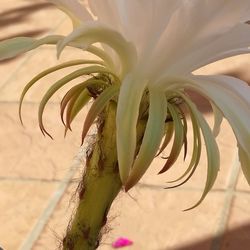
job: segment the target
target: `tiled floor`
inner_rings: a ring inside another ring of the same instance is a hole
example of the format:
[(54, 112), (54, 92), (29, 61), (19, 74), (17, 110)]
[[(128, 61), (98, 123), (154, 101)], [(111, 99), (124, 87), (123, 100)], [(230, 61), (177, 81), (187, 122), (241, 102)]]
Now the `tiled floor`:
[[(23, 119), (25, 123), (25, 129), (21, 126), (17, 116), (18, 100), (21, 91), (27, 81), (43, 69), (56, 64), (55, 51), (49, 47), (43, 47), (38, 50), (0, 64), (0, 173), (0, 245), (6, 250), (26, 250), (30, 249), (39, 250), (54, 250), (59, 246), (76, 203), (75, 192), (81, 173), (82, 166), (77, 159), (73, 161), (74, 156), (79, 151), (82, 116), (74, 123), (74, 131), (64, 140), (62, 127), (58, 114), (58, 105), (60, 93), (54, 97), (46, 110), (45, 117), (46, 125), (53, 135), (55, 140), (43, 137), (38, 128), (36, 114), (41, 94), (53, 80), (61, 76), (57, 73), (42, 81), (28, 94), (23, 107)], [(215, 186), (202, 204), (196, 209), (186, 212), (181, 211), (195, 203), (201, 194), (206, 173), (206, 166), (205, 157), (192, 180), (184, 186), (173, 190), (164, 190), (167, 181), (177, 176), (185, 166), (181, 160), (176, 164), (175, 169), (162, 176), (157, 176), (157, 171), (162, 164), (162, 160), (158, 157), (141, 183), (128, 194), (121, 193), (114, 204), (110, 213), (107, 231), (104, 235), (100, 250), (109, 250), (114, 239), (122, 235), (134, 241), (133, 245), (127, 249), (140, 250), (250, 250), (250, 189), (241, 172), (237, 158), (235, 141), (230, 127), (224, 121), (222, 131), (218, 139), (221, 151), (221, 169)], [(50, 33), (56, 33), (65, 34), (70, 31), (70, 23), (63, 14), (44, 1), (18, 0), (10, 0), (0, 4), (0, 23), (1, 31), (0, 40), (17, 35), (41, 36)], [(245, 70), (250, 66), (250, 56), (240, 56), (202, 69), (203, 73), (214, 72), (226, 72), (231, 75), (236, 75), (246, 79), (250, 79), (249, 70)], [(72, 48), (63, 53), (62, 61), (75, 57), (75, 52)], [(207, 112), (207, 120), (212, 121), (211, 115)]]

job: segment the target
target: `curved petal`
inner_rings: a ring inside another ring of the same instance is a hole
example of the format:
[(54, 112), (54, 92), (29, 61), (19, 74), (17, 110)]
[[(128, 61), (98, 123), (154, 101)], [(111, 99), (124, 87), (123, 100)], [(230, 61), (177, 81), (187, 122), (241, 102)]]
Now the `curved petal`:
[(211, 104), (214, 116), (214, 120), (213, 133), (215, 137), (217, 137), (220, 131), (220, 127), (223, 120), (223, 114), (216, 105), (213, 104), (213, 102), (210, 102)]
[(104, 61), (108, 67), (109, 67), (111, 71), (115, 71), (115, 67), (114, 62), (111, 56), (102, 49), (97, 47), (93, 45), (91, 45), (85, 50), (95, 55)]
[(68, 67), (84, 64), (97, 64), (102, 65), (104, 64), (100, 61), (92, 60), (73, 60), (55, 66), (47, 69), (44, 71), (43, 71), (36, 76), (27, 84), (26, 85), (23, 90), (19, 100), (19, 117), (22, 124), (22, 117), (21, 113), (22, 105), (24, 98), (29, 89), (38, 81), (49, 74), (61, 69)]
[(149, 115), (142, 143), (138, 154), (132, 167), (130, 172), (129, 177), (125, 185), (125, 190), (127, 191), (137, 183), (146, 171), (153, 160), (156, 154), (161, 142), (163, 135), (164, 135), (165, 121), (167, 113), (167, 103), (165, 93), (160, 90), (150, 89), (149, 88), (150, 98)]
[[(176, 70), (178, 70), (178, 65), (185, 56), (206, 47), (208, 45), (218, 39), (223, 37), (223, 36), (239, 24), (249, 20), (250, 10), (250, 2), (247, 0), (234, 1), (236, 0), (228, 0), (226, 4), (224, 0), (213, 1), (207, 0), (202, 1), (198, 0), (188, 1), (182, 1), (181, 7), (177, 9), (170, 20), (153, 53), (154, 57), (152, 60), (156, 62), (152, 71), (155, 71), (156, 77), (164, 68), (167, 69), (176, 64)], [(205, 59), (210, 55), (203, 52)], [(230, 40), (224, 40), (224, 44), (230, 43)], [(240, 37), (243, 41), (245, 35)], [(180, 68), (185, 70), (185, 66)], [(189, 59), (193, 59), (191, 55)], [(186, 60), (187, 64), (190, 60)], [(193, 65), (191, 62), (191, 68)]]
[(43, 113), (46, 105), (49, 100), (54, 94), (54, 93), (66, 84), (72, 80), (77, 78), (81, 76), (87, 75), (95, 73), (109, 73), (104, 67), (96, 66), (90, 66), (85, 68), (79, 69), (67, 75), (61, 79), (59, 80), (50, 87), (43, 97), (39, 105), (38, 118), (39, 122), (39, 126), (42, 132), (43, 133), (44, 133), (51, 137), (51, 136), (46, 130), (44, 127), (43, 122)]
[(56, 5), (57, 5), (57, 7), (67, 14), (71, 19), (74, 27), (76, 27), (82, 23), (80, 22), (83, 22), (94, 19), (92, 17), (85, 7), (76, 0), (46, 0), (48, 1)]
[(73, 104), (72, 105), (71, 109), (69, 113), (67, 112), (66, 122), (65, 133), (67, 132), (67, 129), (71, 127), (71, 124), (76, 116), (89, 101), (91, 99), (91, 95), (90, 97), (88, 90), (87, 91), (86, 89), (82, 91), (79, 96), (75, 99)]
[(121, 85), (120, 93), (118, 99), (117, 113), (116, 117), (117, 137), (117, 149), (118, 155), (119, 171), (122, 183), (125, 184), (126, 182), (135, 157), (136, 141), (136, 129), (137, 121), (139, 113), (139, 108), (143, 93), (146, 86), (146, 82), (135, 76), (130, 74), (124, 80)]
[(237, 146), (239, 147), (239, 158), (241, 165), (243, 173), (249, 185), (250, 185), (250, 156), (248, 152), (247, 154), (247, 150), (246, 152), (241, 146)]
[(77, 40), (82, 44), (82, 49), (86, 49), (94, 43), (98, 42), (103, 43), (109, 46), (116, 51), (118, 55), (120, 60), (120, 64), (122, 65), (121, 70), (121, 75), (124, 75), (131, 70), (134, 66), (136, 62), (136, 57), (137, 55), (136, 50), (132, 43), (127, 42), (121, 34), (116, 31), (111, 29), (106, 26), (96, 22), (92, 22), (85, 25), (83, 25), (73, 31), (73, 32), (60, 42), (58, 44), (58, 57), (66, 45)]
[(181, 119), (177, 110), (173, 105), (169, 104), (168, 103), (168, 108), (171, 115), (173, 119), (174, 124), (174, 128), (175, 132), (173, 144), (171, 151), (167, 160), (165, 164), (158, 174), (161, 174), (167, 171), (175, 162), (179, 156), (180, 153), (184, 142), (184, 128)]
[(220, 157), (218, 147), (214, 137), (210, 128), (206, 121), (202, 115), (198, 110), (196, 107), (188, 97), (180, 93), (182, 97), (192, 111), (201, 129), (205, 143), (206, 147), (207, 157), (207, 177), (205, 187), (202, 195), (199, 201), (193, 206), (187, 209), (184, 210), (186, 211), (192, 209), (196, 207), (203, 201), (207, 194), (211, 189), (217, 177), (217, 176), (219, 169), (220, 161)]
[(117, 85), (112, 85), (103, 91), (93, 103), (85, 119), (84, 125), (82, 133), (82, 145), (83, 143), (85, 138), (91, 126), (96, 118), (105, 107), (109, 100), (111, 100), (114, 96), (118, 94), (119, 90), (119, 86)]
[(163, 142), (159, 150), (159, 151), (156, 156), (159, 156), (165, 149), (168, 145), (172, 138), (174, 131), (174, 125), (173, 121), (170, 121), (166, 123), (165, 128), (165, 137)]
[(250, 138), (250, 108), (249, 110), (250, 102), (250, 87), (244, 82), (238, 79), (232, 77), (224, 76), (194, 76), (189, 79), (192, 81), (192, 85), (196, 90), (201, 91), (203, 95), (207, 96), (209, 100), (212, 100), (221, 111), (229, 122), (234, 132), (239, 144), (241, 145), (246, 152), (249, 152)]
[(250, 52), (250, 25), (246, 24), (238, 24), (232, 29), (218, 38), (211, 41), (210, 42), (197, 47), (190, 50), (186, 54), (182, 54), (180, 59), (176, 61), (172, 61), (172, 63), (167, 70), (173, 72), (181, 72), (183, 73), (187, 72), (191, 72), (199, 68), (208, 64), (216, 61), (222, 59), (232, 56), (248, 53)]
[[(84, 95), (85, 99), (84, 97), (83, 99), (86, 104), (85, 100), (87, 100), (91, 98), (91, 97), (86, 90), (86, 88), (90, 87), (91, 85), (98, 86), (105, 86), (107, 84), (105, 82), (101, 80), (97, 80), (93, 78), (91, 78), (83, 82), (72, 87), (64, 96), (61, 102), (60, 109), (61, 109), (60, 113), (61, 119), (63, 123), (67, 129), (71, 129), (70, 125), (71, 121), (71, 117), (73, 117), (76, 115), (72, 114), (73, 107), (76, 105), (75, 104), (79, 98), (82, 99), (82, 93), (86, 93)], [(64, 113), (66, 106), (67, 108), (66, 122), (65, 124), (63, 117), (64, 117)], [(79, 103), (78, 106), (81, 106), (81, 103)]]
[(39, 39), (38, 40), (30, 37), (18, 37), (10, 39), (5, 40), (0, 42), (0, 61), (3, 60), (11, 58), (34, 49), (42, 45), (47, 44), (55, 44), (60, 40), (64, 37), (63, 36), (55, 35), (51, 35), (46, 37)]
[[(175, 83), (174, 86), (176, 88), (190, 88), (200, 93), (215, 104), (220, 110), (224, 116), (229, 122), (233, 130), (235, 135), (238, 142), (239, 153), (239, 157), (242, 164), (243, 171), (246, 177), (249, 182), (249, 168), (248, 164), (250, 160), (250, 153), (249, 149), (250, 141), (250, 108), (249, 110), (250, 102), (250, 87), (244, 82), (238, 79), (232, 77), (224, 76), (190, 76), (190, 77), (179, 79), (179, 83)], [(166, 89), (172, 88), (167, 84)]]
[(121, 32), (121, 26), (120, 17), (118, 12), (116, 8), (116, 1), (110, 0), (102, 1), (104, 0), (89, 0), (89, 6), (91, 11), (96, 17), (96, 18), (104, 24), (105, 24), (110, 28), (114, 29), (119, 32)]
[(172, 188), (183, 185), (185, 183), (191, 178), (195, 171), (197, 167), (200, 160), (202, 144), (201, 141), (201, 136), (199, 124), (193, 111), (187, 104), (186, 106), (188, 107), (189, 113), (191, 117), (191, 121), (193, 129), (193, 143), (192, 156), (189, 165), (184, 173), (178, 178), (174, 180), (170, 181), (167, 182), (170, 183), (171, 183), (179, 181), (188, 175), (189, 176), (185, 178), (185, 180), (180, 183), (170, 187), (165, 188), (167, 189)]

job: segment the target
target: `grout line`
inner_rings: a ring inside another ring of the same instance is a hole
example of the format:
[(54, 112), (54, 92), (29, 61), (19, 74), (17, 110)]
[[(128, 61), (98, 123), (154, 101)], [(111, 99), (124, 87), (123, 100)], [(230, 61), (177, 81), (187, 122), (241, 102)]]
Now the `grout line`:
[[(14, 100), (8, 101), (4, 100), (0, 100), (0, 104), (16, 105), (19, 105), (20, 101)], [(39, 105), (40, 103), (39, 101), (35, 102), (37, 101), (25, 101), (24, 100), (23, 105)], [(56, 105), (60, 104), (60, 101), (52, 101), (48, 103), (48, 105), (53, 104), (51, 105)]]
[[(6, 181), (5, 182), (11, 181), (10, 182), (16, 181), (14, 182), (34, 182), (41, 183), (39, 182), (46, 183), (59, 183), (63, 181), (64, 180), (58, 179), (52, 179), (40, 178), (28, 177), (8, 176), (0, 176), (0, 182)], [(74, 180), (69, 181), (72, 183), (77, 182)]]
[(231, 173), (228, 180), (227, 190), (225, 192), (225, 196), (224, 205), (222, 209), (218, 224), (218, 227), (215, 233), (215, 237), (214, 238), (211, 245), (210, 250), (220, 250), (222, 246), (223, 240), (223, 236), (227, 226), (228, 221), (230, 214), (232, 203), (234, 199), (235, 195), (235, 188), (237, 184), (238, 176), (239, 176), (240, 164), (238, 158), (238, 153), (236, 149), (235, 155), (235, 159), (232, 165)]
[(72, 165), (67, 173), (63, 179), (58, 185), (57, 188), (50, 199), (49, 200), (46, 207), (43, 211), (39, 218), (37, 219), (36, 223), (29, 234), (23, 242), (19, 250), (31, 250), (33, 246), (38, 239), (44, 229), (44, 228), (52, 215), (57, 205), (61, 199), (65, 191), (74, 175), (82, 166), (85, 156), (83, 147), (81, 147), (78, 154), (77, 155), (74, 160)]
[[(9, 176), (0, 176), (0, 183), (3, 182), (14, 182), (12, 181), (19, 182), (23, 182), (50, 183), (60, 183), (64, 181), (61, 179), (53, 179), (39, 178), (29, 177)], [(156, 190), (156, 191), (165, 189), (164, 188), (164, 186), (144, 183), (138, 183), (138, 188), (148, 188), (152, 190), (152, 191)], [(172, 191), (179, 191), (183, 192), (184, 191), (190, 192), (194, 191), (201, 192), (204, 190), (202, 188), (194, 187), (179, 187), (171, 190)], [(210, 193), (225, 193), (225, 189), (221, 188), (215, 188), (210, 191)], [(249, 195), (250, 191), (248, 190), (237, 190), (232, 192), (234, 193), (233, 194), (243, 194)], [(73, 179), (68, 183), (72, 183), (79, 182), (79, 179), (75, 180)]]
[[(0, 183), (3, 182), (14, 182), (12, 181), (19, 182), (23, 182), (46, 183), (60, 183), (64, 181), (61, 179), (52, 179), (40, 178), (28, 177), (8, 176), (0, 176)], [(153, 191), (163, 190), (164, 188), (163, 186), (159, 185), (139, 183), (137, 186), (139, 187), (137, 188), (149, 188)], [(202, 188), (190, 187), (179, 187), (174, 189), (170, 190), (172, 191), (176, 191), (185, 192), (185, 191), (190, 192), (196, 191), (197, 192), (202, 192), (203, 190)], [(250, 194), (250, 190), (234, 190), (233, 193), (235, 195), (239, 194), (244, 195), (248, 195)], [(225, 189), (221, 188), (215, 188), (210, 191), (210, 193), (225, 193)], [(78, 179), (73, 180), (75, 179), (69, 181), (69, 183), (75, 183), (80, 181)]]

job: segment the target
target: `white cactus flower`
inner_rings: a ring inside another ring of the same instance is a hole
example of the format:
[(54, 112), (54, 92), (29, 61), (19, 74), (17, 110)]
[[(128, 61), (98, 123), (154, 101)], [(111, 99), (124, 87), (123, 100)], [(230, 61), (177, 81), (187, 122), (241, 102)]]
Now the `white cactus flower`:
[[(45, 104), (56, 90), (71, 80), (82, 75), (99, 73), (112, 80), (110, 86), (105, 79), (100, 78), (77, 85), (68, 92), (62, 102), (63, 111), (71, 100), (75, 109), (67, 119), (68, 127), (80, 108), (89, 100), (84, 88), (92, 84), (103, 86), (101, 93), (96, 99), (86, 118), (83, 134), (85, 136), (90, 126), (107, 102), (117, 95), (117, 147), (120, 176), (125, 189), (128, 190), (138, 182), (150, 165), (159, 150), (163, 150), (174, 133), (174, 138), (171, 152), (161, 172), (165, 171), (174, 164), (183, 146), (185, 146), (186, 132), (185, 118), (179, 116), (182, 112), (181, 108), (173, 102), (174, 98), (182, 101), (188, 109), (191, 117), (194, 138), (192, 159), (188, 168), (182, 177), (190, 177), (195, 170), (199, 162), (201, 152), (201, 135), (203, 135), (207, 153), (207, 179), (204, 192), (198, 204), (202, 201), (215, 182), (219, 168), (219, 153), (215, 137), (223, 116), (227, 119), (233, 130), (238, 143), (239, 157), (246, 179), (250, 185), (250, 88), (246, 83), (238, 79), (223, 75), (214, 76), (194, 75), (193, 71), (215, 61), (232, 56), (250, 52), (250, 26), (246, 23), (250, 18), (250, 0), (244, 0), (89, 0), (89, 8), (85, 7), (75, 0), (50, 0), (69, 15), (73, 23), (73, 32), (67, 36), (51, 36), (38, 40), (31, 38), (17, 38), (5, 41), (0, 43), (0, 59), (8, 58), (35, 48), (43, 44), (56, 44), (58, 57), (66, 46), (72, 46), (82, 50), (86, 50), (99, 57), (101, 61), (80, 60), (72, 61), (44, 71), (30, 82), (24, 92), (22, 99), (28, 89), (39, 79), (45, 75), (61, 68), (75, 65), (94, 64), (74, 72), (55, 83), (46, 94), (41, 103), (40, 110), (40, 125), (43, 132), (47, 133), (43, 126), (41, 118)], [(186, 90), (193, 90), (204, 96), (211, 102), (215, 116), (214, 134), (204, 118), (188, 95)], [(138, 153), (136, 149), (137, 142), (136, 133), (137, 122), (140, 115), (140, 107), (145, 90), (149, 96), (149, 105), (146, 129)], [(167, 116), (171, 117), (173, 127), (165, 125)], [(96, 47), (94, 43), (101, 43), (102, 48)]]

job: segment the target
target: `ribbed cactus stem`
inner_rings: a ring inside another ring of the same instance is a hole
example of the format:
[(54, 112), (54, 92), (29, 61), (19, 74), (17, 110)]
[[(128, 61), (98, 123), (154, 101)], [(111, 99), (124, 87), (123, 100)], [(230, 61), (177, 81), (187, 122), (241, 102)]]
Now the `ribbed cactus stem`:
[(79, 204), (74, 218), (69, 227), (63, 242), (63, 250), (92, 250), (98, 247), (101, 236), (101, 228), (106, 224), (107, 214), (113, 201), (121, 189), (122, 184), (120, 180), (117, 160), (115, 124), (116, 106), (115, 102), (110, 102), (99, 121), (97, 137), (86, 162), (86, 168), (81, 185), (79, 187)]
[[(102, 114), (98, 122), (98, 130), (95, 142), (86, 161), (85, 173), (79, 188), (79, 204), (74, 217), (68, 228), (66, 235), (63, 240), (63, 250), (93, 250), (98, 248), (101, 237), (101, 229), (106, 223), (109, 210), (113, 201), (121, 190), (122, 186), (119, 174), (116, 145), (116, 102), (111, 101)], [(137, 147), (136, 151), (138, 152), (143, 136), (145, 130), (147, 119), (147, 115), (140, 115), (137, 127)], [(141, 113), (145, 113), (143, 108)]]

